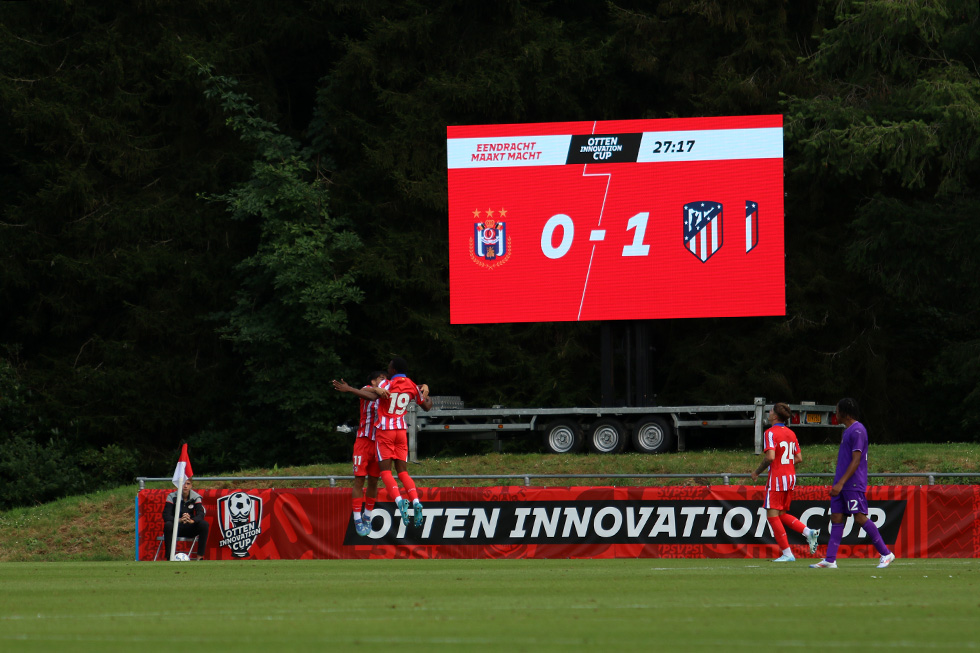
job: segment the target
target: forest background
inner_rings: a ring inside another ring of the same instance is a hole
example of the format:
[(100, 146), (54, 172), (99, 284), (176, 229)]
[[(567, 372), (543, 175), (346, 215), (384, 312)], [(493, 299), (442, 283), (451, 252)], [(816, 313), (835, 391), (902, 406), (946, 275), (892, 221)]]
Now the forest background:
[(332, 377), (358, 381), (397, 354), (438, 394), (461, 395), (469, 406), (594, 406), (599, 394), (599, 323), (449, 325), (445, 142), (447, 125), (766, 114), (785, 115), (786, 316), (660, 321), (654, 324), (656, 390), (660, 404), (748, 403), (756, 396), (791, 401), (858, 397), (876, 442), (977, 441), (980, 418), (980, 224), (980, 11), (976, 1), (723, 0), (572, 2), (517, 0), (245, 0), (0, 2), (0, 509), (171, 473), (180, 441), (189, 441), (197, 474), (260, 466), (337, 462), (350, 454), (335, 426), (352, 419), (352, 398), (331, 390)]

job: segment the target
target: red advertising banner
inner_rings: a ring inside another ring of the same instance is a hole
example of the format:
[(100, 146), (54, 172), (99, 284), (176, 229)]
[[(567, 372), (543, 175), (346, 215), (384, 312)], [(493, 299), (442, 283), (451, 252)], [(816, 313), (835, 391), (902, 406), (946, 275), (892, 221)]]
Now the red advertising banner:
[(447, 127), (447, 161), (449, 216), (450, 317), (452, 324), (785, 315), (783, 227), (783, 123), (781, 115), (467, 126)]
[[(608, 487), (537, 488), (533, 487), (434, 488), (420, 490), (427, 520), (421, 528), (406, 527), (382, 489), (369, 536), (357, 536), (352, 523), (350, 489), (336, 488), (259, 490), (201, 490), (209, 524), (207, 559), (532, 558), (765, 558), (778, 555), (762, 507), (762, 486), (732, 486), (612, 488)], [(878, 486), (868, 489), (869, 514), (889, 546), (899, 558), (980, 557), (980, 486)], [(141, 490), (137, 497), (136, 559), (153, 561), (162, 533), (162, 509), (169, 490)], [(810, 527), (822, 529), (818, 557), (822, 555), (829, 533), (829, 487), (801, 486), (795, 493), (791, 512)], [(847, 520), (839, 558), (878, 556), (863, 531)], [(788, 533), (796, 557), (811, 557), (801, 535)]]

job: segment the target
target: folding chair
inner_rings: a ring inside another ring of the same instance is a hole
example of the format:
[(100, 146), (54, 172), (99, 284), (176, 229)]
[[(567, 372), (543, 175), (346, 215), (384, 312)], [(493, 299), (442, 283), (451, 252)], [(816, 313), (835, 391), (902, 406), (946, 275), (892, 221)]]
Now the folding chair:
[[(178, 536), (177, 541), (178, 545), (177, 548), (179, 552), (181, 542), (182, 543), (189, 543), (187, 550), (188, 553), (195, 551), (198, 540), (198, 536), (190, 537), (184, 537)], [(163, 535), (161, 535), (156, 538), (158, 545), (153, 560), (157, 561), (160, 553), (165, 544)]]

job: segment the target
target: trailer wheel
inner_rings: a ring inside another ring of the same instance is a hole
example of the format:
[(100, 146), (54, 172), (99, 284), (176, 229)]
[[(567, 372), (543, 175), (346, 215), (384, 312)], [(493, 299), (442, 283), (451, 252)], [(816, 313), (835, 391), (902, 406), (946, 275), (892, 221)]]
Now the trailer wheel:
[(614, 453), (620, 453), (624, 450), (626, 442), (626, 431), (623, 425), (618, 419), (605, 418), (596, 421), (590, 430), (587, 442), (590, 451), (603, 454)]
[(582, 448), (584, 441), (582, 429), (576, 422), (570, 419), (558, 419), (548, 424), (544, 431), (544, 447), (550, 453), (561, 454), (578, 452)]
[(672, 428), (664, 418), (651, 416), (643, 418), (634, 425), (632, 436), (633, 449), (641, 453), (663, 453), (669, 451), (673, 445), (674, 433)]

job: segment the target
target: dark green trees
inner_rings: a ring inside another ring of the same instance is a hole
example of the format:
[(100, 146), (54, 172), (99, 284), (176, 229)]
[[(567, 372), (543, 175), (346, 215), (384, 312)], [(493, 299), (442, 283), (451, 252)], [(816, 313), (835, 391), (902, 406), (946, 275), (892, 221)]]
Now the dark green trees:
[[(961, 428), (973, 431), (980, 416), (980, 377), (978, 373), (980, 289), (976, 248), (980, 234), (976, 221), (980, 172), (980, 78), (976, 64), (980, 50), (980, 10), (974, 1), (937, 3), (827, 3), (831, 27), (821, 36), (819, 48), (803, 61), (813, 76), (813, 88), (789, 102), (788, 137), (798, 150), (796, 178), (807, 195), (820, 198), (824, 224), (815, 226), (815, 240), (834, 243), (833, 259), (845, 267), (828, 290), (837, 297), (830, 310), (853, 320), (852, 329), (841, 323), (837, 356), (841, 357), (845, 391), (864, 398), (871, 411), (900, 438), (959, 438)], [(941, 412), (944, 426), (931, 425)]]
[[(448, 325), (445, 126), (465, 124), (773, 113), (786, 113), (786, 318), (665, 321), (655, 325), (660, 400), (665, 403), (742, 402), (760, 394), (773, 399), (833, 401), (843, 393), (862, 399), (878, 438), (937, 439), (951, 434), (933, 423), (937, 406), (965, 428), (978, 420), (976, 212), (978, 170), (978, 22), (976, 2), (772, 2), (765, 0), (577, 3), (539, 2), (375, 2), (262, 0), (243, 8), (214, 2), (0, 3), (0, 444), (79, 471), (54, 489), (38, 486), (16, 501), (40, 500), (76, 486), (145, 473), (167, 473), (180, 440), (189, 439), (199, 472), (342, 456), (334, 423), (354, 417), (354, 405), (329, 391), (335, 375), (354, 380), (399, 353), (436, 394), (462, 394), (470, 404), (570, 405), (594, 402), (598, 391), (598, 324)], [(213, 67), (212, 97), (189, 57)]]
[(313, 154), (261, 116), (251, 97), (241, 92), (235, 79), (212, 75), (209, 67), (199, 66), (208, 81), (207, 97), (219, 100), (229, 126), (257, 152), (250, 179), (213, 198), (225, 204), (234, 221), (250, 224), (257, 233), (256, 250), (235, 266), (239, 285), (231, 309), (215, 315), (219, 333), (242, 355), (245, 373), (244, 396), (248, 398), (247, 428), (236, 429), (236, 437), (217, 438), (208, 443), (223, 456), (241, 463), (260, 464), (268, 460), (293, 461), (343, 456), (331, 435), (339, 419), (328, 375), (343, 369), (343, 339), (348, 329), (347, 308), (363, 297), (349, 269), (360, 246), (359, 238), (332, 218), (328, 208), (327, 184)]

